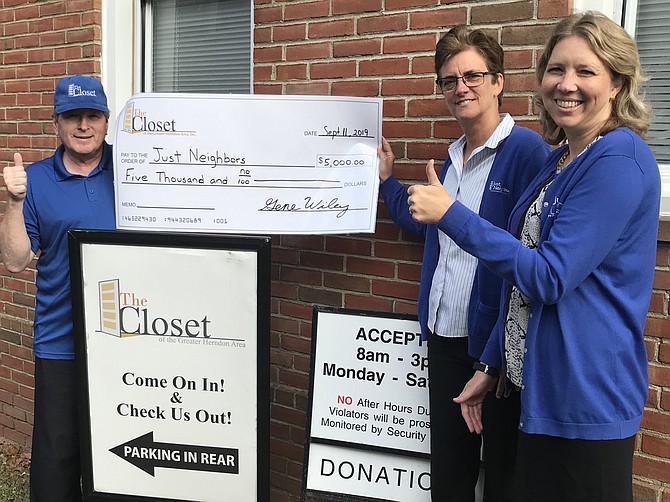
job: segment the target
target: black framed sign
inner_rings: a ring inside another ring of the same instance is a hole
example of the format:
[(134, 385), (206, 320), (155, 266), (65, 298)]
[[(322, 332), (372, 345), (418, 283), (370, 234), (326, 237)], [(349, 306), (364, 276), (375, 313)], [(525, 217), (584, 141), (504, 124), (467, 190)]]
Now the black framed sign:
[(80, 420), (84, 501), (218, 501), (222, 500), (269, 501), (269, 352), (270, 238), (264, 237), (70, 230), (69, 239), (76, 358), (80, 379)]
[(344, 501), (375, 501), (430, 502), (430, 421), (428, 399), (427, 352), (416, 316), (333, 308), (314, 308), (312, 328), (312, 361), (302, 496), (304, 501), (309, 494)]

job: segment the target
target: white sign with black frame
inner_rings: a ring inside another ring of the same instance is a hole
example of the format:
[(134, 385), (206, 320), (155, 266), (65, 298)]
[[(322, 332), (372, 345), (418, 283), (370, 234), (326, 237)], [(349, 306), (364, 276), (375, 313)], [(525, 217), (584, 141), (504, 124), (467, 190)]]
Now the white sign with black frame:
[(312, 334), (312, 362), (302, 497), (313, 494), (335, 500), (425, 502), (430, 501), (430, 422), (428, 398), (427, 352), (416, 317), (355, 310), (316, 308), (313, 315)]
[(76, 355), (82, 384), (80, 416), (84, 501), (218, 501), (224, 492), (234, 499), (265, 502), (269, 497), (269, 328), (270, 240), (266, 237), (251, 237), (72, 230), (69, 236)]

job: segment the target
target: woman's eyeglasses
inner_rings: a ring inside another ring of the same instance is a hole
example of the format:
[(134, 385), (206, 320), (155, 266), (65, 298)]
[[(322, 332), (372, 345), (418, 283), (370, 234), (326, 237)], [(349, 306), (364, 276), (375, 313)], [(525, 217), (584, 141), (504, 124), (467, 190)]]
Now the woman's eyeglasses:
[(459, 80), (462, 80), (467, 87), (472, 88), (479, 86), (483, 84), (485, 75), (497, 75), (499, 72), (487, 71), (482, 72), (469, 72), (461, 76), (450, 76), (436, 79), (436, 83), (440, 88), (443, 93), (452, 91), (456, 89)]

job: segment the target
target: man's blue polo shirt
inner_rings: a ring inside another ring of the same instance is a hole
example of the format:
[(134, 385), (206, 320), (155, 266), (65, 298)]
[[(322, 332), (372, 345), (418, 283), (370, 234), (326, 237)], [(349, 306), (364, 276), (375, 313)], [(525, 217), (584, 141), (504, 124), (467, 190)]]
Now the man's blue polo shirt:
[(40, 252), (37, 264), (37, 286), (34, 328), (34, 356), (46, 359), (74, 359), (74, 345), (70, 283), (70, 274), (67, 234), (68, 229), (95, 229), (106, 230), (115, 229), (115, 215), (112, 158), (112, 147), (104, 142), (101, 162), (87, 177), (68, 173), (62, 161), (63, 145), (59, 146), (54, 155), (31, 165), (26, 170), (28, 179), (27, 192), (23, 210), (26, 229), (31, 242), (31, 248), (34, 253)]

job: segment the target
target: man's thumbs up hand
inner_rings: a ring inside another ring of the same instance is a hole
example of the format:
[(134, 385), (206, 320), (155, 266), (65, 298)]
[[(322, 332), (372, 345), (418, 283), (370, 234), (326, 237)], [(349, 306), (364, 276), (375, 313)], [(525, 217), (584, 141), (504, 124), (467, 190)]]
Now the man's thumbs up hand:
[(27, 185), (27, 175), (23, 165), (21, 153), (14, 153), (14, 165), (5, 167), (3, 170), (3, 175), (8, 194), (11, 200), (20, 201), (24, 199), (26, 195)]

